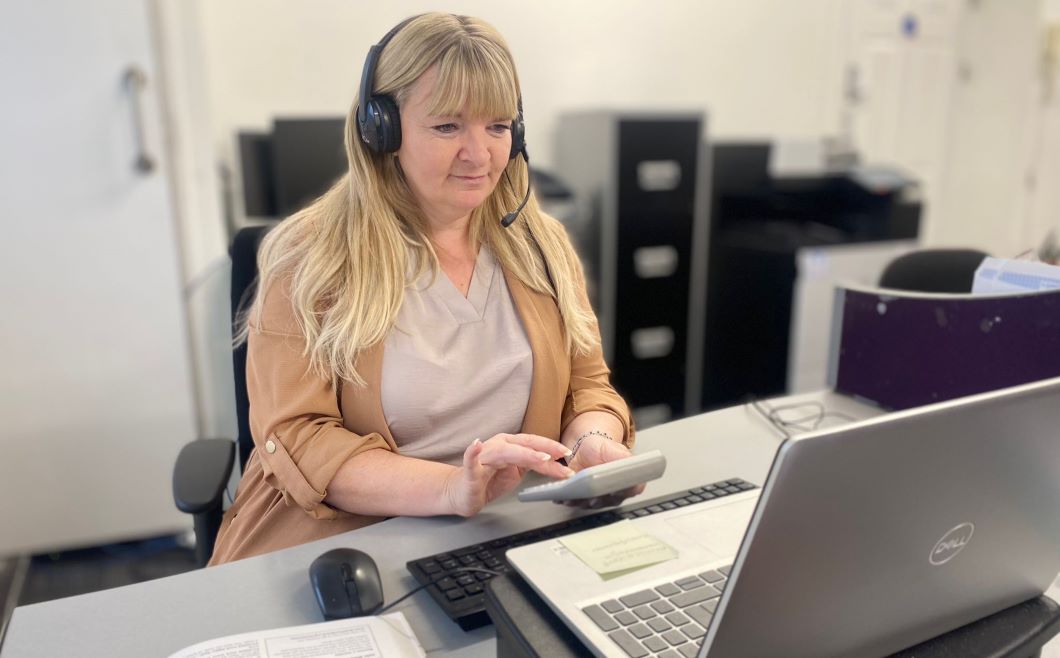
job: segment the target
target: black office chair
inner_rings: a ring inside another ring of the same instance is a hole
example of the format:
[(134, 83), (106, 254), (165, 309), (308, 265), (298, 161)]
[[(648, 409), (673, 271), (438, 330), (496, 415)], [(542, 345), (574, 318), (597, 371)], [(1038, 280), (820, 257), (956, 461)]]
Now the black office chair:
[(884, 288), (924, 292), (951, 293), (966, 293), (971, 292), (975, 271), (988, 255), (984, 252), (970, 249), (926, 249), (905, 254), (894, 259), (885, 269), (881, 276), (879, 285)]
[[(235, 442), (229, 439), (200, 439), (185, 445), (178, 457), (173, 474), (173, 493), (176, 506), (183, 512), (193, 514), (196, 539), (196, 558), (201, 567), (209, 561), (222, 517), (224, 492), (231, 476), (237, 450), (240, 472), (245, 466), (253, 446), (249, 423), (249, 404), (246, 382), (247, 347), (245, 343), (233, 351), (235, 398), (237, 417), (237, 437)], [(232, 261), (231, 292), (231, 303), (233, 326), (238, 312), (253, 300), (257, 277), (257, 252), (262, 239), (271, 226), (254, 226), (241, 229), (233, 239), (229, 252)]]

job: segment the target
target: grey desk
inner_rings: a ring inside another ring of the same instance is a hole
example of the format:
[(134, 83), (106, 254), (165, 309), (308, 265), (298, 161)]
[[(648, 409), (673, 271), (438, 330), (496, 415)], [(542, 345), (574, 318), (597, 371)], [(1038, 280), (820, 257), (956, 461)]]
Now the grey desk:
[[(380, 568), (387, 600), (393, 600), (416, 585), (404, 566), (408, 560), (551, 523), (581, 512), (549, 503), (525, 504), (510, 499), (498, 501), (473, 519), (443, 518), (398, 518), (328, 539), (218, 567), (101, 592), (16, 608), (2, 649), (2, 658), (74, 656), (142, 657), (165, 656), (184, 647), (211, 638), (255, 630), (317, 622), (321, 618), (308, 583), (307, 567), (317, 555), (334, 547), (353, 546), (372, 554)], [(660, 448), (670, 457), (666, 477), (649, 485), (648, 497), (731, 477), (762, 483), (780, 439), (776, 431), (746, 407), (733, 407), (652, 428), (639, 434), (638, 451)], [(492, 626), (465, 633), (439, 610), (425, 592), (399, 605), (426, 650), (432, 655), (495, 656), (495, 644)], [(828, 392), (790, 397), (783, 401), (819, 400), (829, 409), (864, 419), (879, 411)]]

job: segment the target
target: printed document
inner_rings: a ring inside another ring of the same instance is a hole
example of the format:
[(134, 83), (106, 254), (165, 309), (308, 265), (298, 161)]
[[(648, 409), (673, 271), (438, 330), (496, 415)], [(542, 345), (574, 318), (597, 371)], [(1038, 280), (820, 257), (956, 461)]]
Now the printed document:
[(169, 658), (359, 658), (424, 657), (425, 653), (401, 612), (381, 616), (355, 618), (234, 635), (199, 643), (172, 654)]

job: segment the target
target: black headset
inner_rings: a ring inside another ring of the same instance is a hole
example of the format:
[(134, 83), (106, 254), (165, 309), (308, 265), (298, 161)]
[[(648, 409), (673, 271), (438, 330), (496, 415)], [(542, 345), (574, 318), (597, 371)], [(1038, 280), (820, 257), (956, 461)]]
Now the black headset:
[[(380, 54), (389, 41), (404, 27), (420, 16), (413, 16), (403, 21), (389, 31), (380, 42), (371, 47), (365, 61), (361, 81), (359, 103), (357, 110), (357, 128), (362, 141), (371, 152), (378, 154), (385, 154), (395, 152), (401, 147), (401, 129), (399, 108), (393, 98), (387, 95), (376, 95), (372, 93), (375, 72)], [(517, 117), (512, 121), (511, 132), (512, 139), (509, 160), (516, 158), (521, 153), (528, 163), (525, 141), (525, 128), (521, 97), (517, 101)]]

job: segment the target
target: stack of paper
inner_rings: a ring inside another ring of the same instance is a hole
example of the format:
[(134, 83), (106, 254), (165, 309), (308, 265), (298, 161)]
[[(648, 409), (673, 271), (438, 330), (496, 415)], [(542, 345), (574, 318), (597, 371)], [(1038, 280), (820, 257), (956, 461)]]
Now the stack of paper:
[(1027, 292), (1060, 288), (1060, 267), (1039, 262), (1003, 259), (986, 257), (975, 273), (972, 290), (973, 294)]

